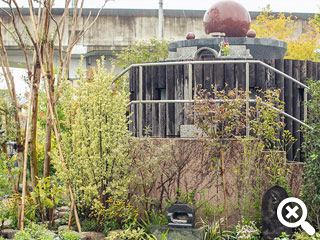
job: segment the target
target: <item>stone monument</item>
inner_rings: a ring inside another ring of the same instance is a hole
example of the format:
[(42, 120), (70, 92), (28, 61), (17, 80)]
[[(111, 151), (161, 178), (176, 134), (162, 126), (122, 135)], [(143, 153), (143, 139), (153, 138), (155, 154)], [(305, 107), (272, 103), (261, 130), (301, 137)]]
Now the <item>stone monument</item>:
[(186, 40), (171, 42), (168, 47), (169, 51), (168, 61), (183, 60), (197, 60), (203, 58), (221, 58), (218, 54), (220, 50), (220, 43), (228, 41), (230, 49), (228, 56), (223, 56), (222, 58), (241, 59), (255, 58), (256, 59), (283, 59), (287, 49), (287, 44), (284, 42), (276, 39), (266, 38), (256, 38), (256, 34), (254, 30), (250, 29), (251, 19), (247, 10), (240, 4), (232, 0), (226, 0), (222, 1), (219, 1), (212, 5), (206, 12), (203, 19), (204, 27), (204, 32), (208, 35), (196, 39), (194, 34), (190, 32), (186, 35)]
[(286, 191), (286, 190), (279, 186), (273, 186), (265, 192), (265, 193), (262, 200), (262, 218), (261, 220), (262, 224), (262, 228), (263, 238), (266, 240), (271, 240), (275, 238), (280, 236), (282, 232), (284, 232), (291, 236), (292, 232), (292, 229), (285, 226), (281, 224), (277, 216), (277, 209), (282, 200), (289, 197)]

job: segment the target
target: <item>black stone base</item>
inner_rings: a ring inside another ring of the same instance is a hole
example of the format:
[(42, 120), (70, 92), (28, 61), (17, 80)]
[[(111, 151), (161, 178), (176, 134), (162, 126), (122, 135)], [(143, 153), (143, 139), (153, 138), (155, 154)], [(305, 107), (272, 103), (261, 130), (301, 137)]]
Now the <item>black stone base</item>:
[(234, 37), (213, 37), (211, 38), (196, 39), (188, 40), (178, 41), (170, 43), (168, 47), (170, 52), (176, 52), (177, 48), (190, 47), (196, 47), (199, 49), (203, 47), (209, 47), (214, 49), (219, 52), (219, 45), (221, 41), (229, 41), (229, 45), (245, 45), (247, 49), (249, 49), (251, 54), (253, 58), (258, 59), (283, 59), (287, 50), (287, 43), (276, 39), (268, 38), (256, 38)]

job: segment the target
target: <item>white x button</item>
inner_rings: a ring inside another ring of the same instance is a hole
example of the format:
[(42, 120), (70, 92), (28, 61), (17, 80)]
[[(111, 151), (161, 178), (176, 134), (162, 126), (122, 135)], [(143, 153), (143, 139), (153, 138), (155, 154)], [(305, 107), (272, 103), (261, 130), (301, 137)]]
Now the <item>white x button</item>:
[(296, 219), (299, 217), (297, 213), (295, 212), (299, 209), (298, 206), (295, 206), (293, 209), (289, 206), (287, 206), (286, 209), (288, 211), (288, 215), (287, 213), (286, 218), (288, 219), (292, 216)]

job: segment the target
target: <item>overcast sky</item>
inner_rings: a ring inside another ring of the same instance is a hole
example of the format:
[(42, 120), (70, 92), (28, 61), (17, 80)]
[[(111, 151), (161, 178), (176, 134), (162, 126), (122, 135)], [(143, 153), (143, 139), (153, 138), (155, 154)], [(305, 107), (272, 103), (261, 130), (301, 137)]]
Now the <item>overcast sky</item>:
[[(319, 12), (320, 0), (236, 0), (246, 7), (250, 11), (259, 11), (269, 3), (273, 11), (288, 12), (307, 12), (312, 13)], [(205, 10), (217, 1), (215, 0), (163, 0), (165, 9), (188, 9)], [(105, 8), (122, 8), (153, 9), (157, 9), (158, 7), (159, 0), (115, 0), (108, 2)], [(92, 8), (99, 8), (103, 4), (104, 0), (85, 0), (85, 7)], [(64, 0), (55, 0), (55, 7), (63, 7)], [(18, 0), (19, 4), (27, 6), (27, 0)], [(5, 3), (0, 3), (0, 6), (5, 6)]]

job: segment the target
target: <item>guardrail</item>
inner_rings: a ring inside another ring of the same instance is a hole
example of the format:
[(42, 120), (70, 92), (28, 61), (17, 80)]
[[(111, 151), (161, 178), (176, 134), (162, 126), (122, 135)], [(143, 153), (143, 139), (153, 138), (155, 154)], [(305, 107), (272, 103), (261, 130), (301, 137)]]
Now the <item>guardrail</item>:
[[(242, 63), (246, 65), (245, 72), (245, 91), (249, 93), (249, 64), (252, 63), (259, 64), (284, 77), (284, 79), (291, 81), (294, 83), (299, 85), (304, 91), (304, 102), (308, 101), (307, 100), (307, 94), (308, 86), (300, 82), (294, 78), (267, 64), (261, 61), (257, 60), (212, 60), (208, 61), (192, 61), (170, 62), (148, 63), (137, 64), (133, 64), (121, 72), (118, 76), (114, 78), (113, 82), (115, 82), (122, 76), (132, 68), (135, 67), (139, 67), (139, 100), (129, 102), (129, 105), (135, 104), (139, 104), (138, 111), (138, 135), (140, 138), (143, 134), (142, 119), (142, 104), (181, 103), (194, 103), (194, 100), (192, 98), (192, 92), (193, 72), (192, 65), (197, 64), (229, 64)], [(152, 66), (169, 66), (172, 65), (188, 65), (188, 79), (189, 83), (188, 85), (189, 99), (179, 100), (143, 100), (142, 89), (143, 91), (143, 67)], [(311, 129), (311, 127), (302, 121), (283, 111), (272, 106), (268, 106), (274, 109), (274, 110), (298, 123)], [(249, 95), (248, 93), (245, 101), (247, 116), (248, 116), (250, 102), (254, 102), (254, 99), (249, 99)], [(250, 127), (250, 123), (248, 117), (246, 120), (246, 136), (249, 137)], [(307, 107), (304, 103), (304, 121), (308, 120), (307, 119)], [(218, 102), (223, 100), (217, 100)]]

